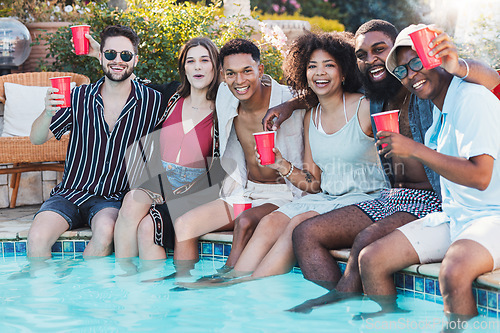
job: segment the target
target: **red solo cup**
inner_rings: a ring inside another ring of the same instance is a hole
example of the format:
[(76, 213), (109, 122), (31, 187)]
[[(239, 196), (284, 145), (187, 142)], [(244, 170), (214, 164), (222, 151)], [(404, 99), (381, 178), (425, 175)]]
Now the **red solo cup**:
[(275, 145), (275, 141), (276, 131), (267, 131), (263, 132), (253, 133), (256, 142), (257, 150), (260, 156), (261, 164), (266, 165), (273, 164), (275, 161), (275, 155), (273, 149)]
[(423, 66), (427, 69), (431, 69), (441, 65), (442, 61), (441, 58), (437, 58), (433, 56), (428, 56), (429, 50), (430, 52), (429, 43), (438, 35), (427, 27), (423, 28), (409, 34), (418, 55), (422, 62)]
[(79, 55), (88, 54), (89, 52), (89, 42), (85, 35), (90, 33), (90, 26), (88, 25), (78, 25), (70, 27), (72, 32), (74, 46), (75, 50), (75, 54)]
[[(371, 115), (373, 116), (377, 131), (387, 131), (397, 133), (399, 133), (399, 121), (398, 116), (399, 110), (389, 110), (391, 111), (382, 112)], [(386, 148), (387, 144), (382, 144), (382, 148)]]
[[(500, 84), (496, 86), (492, 91), (497, 97), (498, 98), (500, 99)], [(499, 73), (497, 74), (500, 74), (500, 70), (496, 71)]]
[(251, 200), (247, 199), (242, 199), (238, 201), (233, 203), (233, 206), (234, 218), (236, 218), (244, 211), (248, 209), (252, 208), (252, 204)]
[(51, 84), (53, 88), (56, 88), (60, 90), (56, 93), (59, 94), (64, 95), (64, 100), (63, 98), (64, 103), (62, 105), (58, 105), (62, 108), (69, 107), (71, 104), (70, 96), (71, 94), (70, 84), (71, 78), (70, 76), (61, 76), (63, 77), (58, 77), (50, 78)]

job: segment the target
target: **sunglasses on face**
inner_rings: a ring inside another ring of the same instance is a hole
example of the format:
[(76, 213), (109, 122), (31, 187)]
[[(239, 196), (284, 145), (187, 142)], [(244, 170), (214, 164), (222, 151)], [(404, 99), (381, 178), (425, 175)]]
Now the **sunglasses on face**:
[(400, 80), (402, 80), (407, 77), (408, 73), (408, 69), (409, 67), (412, 71), (417, 72), (423, 69), (423, 65), (419, 57), (414, 57), (416, 58), (411, 59), (407, 64), (398, 66), (393, 70), (394, 75)]
[(114, 50), (108, 50), (104, 51), (104, 57), (108, 60), (110, 61), (113, 60), (117, 57), (117, 54), (120, 54), (120, 58), (125, 62), (128, 62), (133, 59), (134, 55), (135, 54), (130, 51), (124, 51), (118, 52)]

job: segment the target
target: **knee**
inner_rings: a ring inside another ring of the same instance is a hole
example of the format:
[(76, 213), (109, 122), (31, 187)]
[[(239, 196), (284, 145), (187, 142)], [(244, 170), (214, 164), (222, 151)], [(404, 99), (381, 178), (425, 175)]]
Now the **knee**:
[(137, 238), (138, 236), (138, 242), (141, 244), (148, 243), (152, 242), (154, 233), (154, 227), (153, 222), (151, 219), (145, 218), (139, 224)]
[(196, 239), (201, 236), (200, 231), (200, 226), (196, 223), (197, 219), (192, 219), (185, 215), (181, 216), (174, 221), (174, 227), (177, 240), (179, 242), (185, 241), (191, 239)]
[(359, 269), (362, 277), (373, 275), (383, 274), (385, 271), (385, 267), (384, 263), (387, 262), (387, 258), (383, 258), (377, 244), (372, 244), (363, 248), (360, 252), (358, 260)]
[(98, 222), (97, 221), (93, 221), (92, 231), (93, 237), (92, 235), (93, 239), (95, 234), (96, 235), (101, 239), (109, 240), (112, 241), (114, 233), (114, 228), (115, 222), (116, 221), (111, 218), (100, 218)]
[(303, 246), (308, 243), (316, 243), (315, 240), (315, 235), (313, 231), (314, 229), (312, 226), (312, 222), (310, 221), (304, 221), (294, 228), (292, 232), (292, 240), (294, 248), (299, 248)]
[(467, 267), (459, 264), (445, 259), (442, 263), (439, 274), (439, 281), (442, 294), (445, 296), (453, 292), (457, 292), (457, 291), (470, 288), (474, 278), (467, 273)]
[[(235, 222), (235, 229), (239, 231), (240, 232), (247, 234), (248, 233), (253, 233), (259, 222), (257, 219), (257, 222), (254, 218), (246, 216), (242, 214)], [(264, 218), (261, 220), (264, 221)]]
[(145, 195), (143, 191), (139, 190), (130, 190), (125, 196), (122, 202), (122, 205), (119, 211), (119, 215), (121, 223), (132, 221), (137, 223), (146, 215), (149, 208), (151, 204), (145, 199)]
[(355, 248), (360, 250), (364, 248), (369, 245), (377, 239), (374, 234), (374, 233), (370, 227), (363, 229), (356, 237), (355, 237), (352, 248)]

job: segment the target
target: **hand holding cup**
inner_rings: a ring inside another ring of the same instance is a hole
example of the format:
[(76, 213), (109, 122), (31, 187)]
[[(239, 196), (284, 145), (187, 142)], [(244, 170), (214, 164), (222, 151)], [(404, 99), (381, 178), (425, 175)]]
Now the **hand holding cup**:
[(50, 118), (51, 118), (55, 115), (57, 111), (61, 109), (60, 104), (64, 103), (62, 99), (64, 98), (64, 95), (58, 94), (58, 90), (59, 89), (50, 87), (47, 91), (45, 99), (45, 108), (44, 113)]

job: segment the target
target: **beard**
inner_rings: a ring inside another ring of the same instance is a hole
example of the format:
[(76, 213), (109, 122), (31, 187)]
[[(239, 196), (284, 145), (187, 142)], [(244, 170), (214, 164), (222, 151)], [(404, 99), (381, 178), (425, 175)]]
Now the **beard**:
[(102, 66), (103, 71), (106, 77), (110, 80), (116, 82), (121, 82), (129, 78), (132, 74), (134, 70), (135, 66), (133, 64), (132, 67), (128, 67), (123, 73), (119, 74), (113, 74), (110, 69), (106, 66)]
[(368, 72), (371, 68), (367, 68), (364, 73), (358, 71), (359, 76), (365, 89), (365, 94), (370, 100), (384, 101), (393, 97), (398, 93), (402, 86), (401, 82), (395, 77), (391, 74), (387, 72), (386, 78), (381, 81), (374, 83), (370, 78)]

